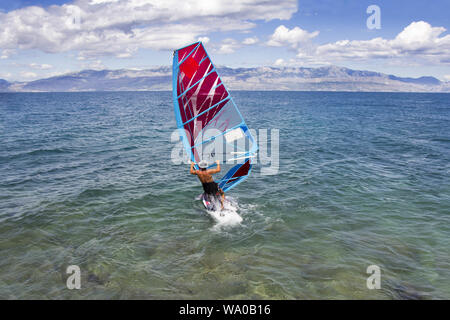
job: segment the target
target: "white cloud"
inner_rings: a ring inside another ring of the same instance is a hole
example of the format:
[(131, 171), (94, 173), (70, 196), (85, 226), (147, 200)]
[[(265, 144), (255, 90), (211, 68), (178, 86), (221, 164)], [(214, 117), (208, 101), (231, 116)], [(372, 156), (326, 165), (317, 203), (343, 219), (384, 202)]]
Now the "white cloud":
[(241, 42), (238, 42), (237, 40), (230, 38), (223, 39), (219, 47), (220, 48), (214, 51), (220, 54), (229, 54), (234, 53), (237, 49), (242, 47), (244, 45), (250, 45), (255, 44), (259, 41), (257, 37), (250, 37), (245, 39)]
[(242, 44), (247, 45), (251, 45), (255, 44), (260, 40), (256, 37), (251, 37), (244, 39), (242, 42)]
[(188, 1), (166, 0), (76, 0), (72, 4), (56, 5), (45, 8), (31, 6), (0, 14), (0, 49), (35, 49), (50, 53), (66, 52), (72, 50), (80, 52), (82, 57), (93, 57), (101, 55), (114, 55), (120, 57), (130, 56), (140, 48), (148, 48), (158, 50), (173, 49), (194, 41), (199, 37), (212, 32), (248, 30), (255, 26), (254, 20), (289, 19), (297, 9), (296, 0), (249, 0), (244, 2), (239, 0), (220, 0), (216, 1), (192, 0)]
[(315, 37), (319, 34), (319, 31), (309, 32), (298, 27), (294, 27), (294, 28), (290, 30), (283, 25), (279, 25), (281, 26), (277, 27), (267, 43), (267, 45), (272, 46), (289, 46), (293, 48), (298, 48), (299, 44), (307, 42)]
[(450, 81), (450, 75), (444, 75), (443, 77), (445, 81)]
[(119, 58), (128, 58), (132, 57), (132, 56), (131, 52), (123, 52), (125, 53), (120, 53), (116, 54), (116, 57)]
[(59, 76), (66, 75), (72, 73), (73, 73), (73, 71), (69, 69), (67, 69), (63, 71), (59, 71), (49, 72), (44, 74), (40, 76), (41, 80), (43, 78), (47, 78)]
[(278, 59), (274, 62), (275, 67), (276, 66), (284, 66), (285, 64), (285, 63), (284, 59), (280, 58)]
[(385, 58), (393, 59), (408, 58), (420, 59), (424, 62), (441, 63), (450, 63), (450, 35), (442, 36), (440, 35), (447, 30), (442, 27), (432, 27), (429, 23), (422, 21), (418, 21), (410, 24), (393, 39), (389, 40), (378, 37), (370, 40), (364, 40), (360, 41), (356, 40), (342, 40), (332, 43), (317, 46), (312, 53), (305, 52), (304, 50), (300, 49), (297, 56), (300, 58), (311, 58), (318, 57), (322, 59), (342, 60), (351, 59), (360, 59), (364, 60), (368, 59)]
[(236, 49), (240, 47), (240, 45), (236, 40), (231, 38), (228, 38), (223, 40), (218, 50), (217, 49), (217, 53), (222, 54), (228, 54), (233, 53)]
[(12, 78), (12, 74), (8, 72), (9, 73), (4, 73), (0, 72), (0, 79), (4, 79), (8, 80), (11, 76)]
[(103, 70), (107, 68), (106, 67), (101, 60), (97, 59), (98, 60), (89, 61), (85, 63), (82, 64), (82, 68), (85, 69), (99, 70)]
[(0, 59), (6, 59), (10, 58), (11, 55), (15, 53), (15, 50), (9, 49), (4, 49), (6, 50), (2, 50), (2, 52), (0, 56)]
[(28, 79), (32, 79), (37, 77), (38, 75), (36, 73), (32, 72), (22, 71), (21, 74), (22, 77)]
[(210, 40), (210, 38), (206, 37), (200, 37), (196, 40), (202, 42), (204, 44), (208, 43)]
[(402, 32), (397, 35), (395, 39), (391, 41), (392, 46), (405, 51), (427, 50), (440, 45), (444, 42), (450, 45), (450, 37), (448, 34), (446, 37), (440, 38), (438, 37), (447, 30), (442, 27), (432, 27), (429, 23), (422, 21), (417, 22), (413, 22), (405, 28)]
[(28, 65), (30, 66), (29, 67), (34, 69), (41, 70), (47, 70), (52, 68), (54, 66), (47, 64), (40, 64), (36, 63), (32, 63)]
[(95, 5), (95, 4), (110, 3), (118, 2), (120, 0), (91, 0), (90, 3), (90, 4)]

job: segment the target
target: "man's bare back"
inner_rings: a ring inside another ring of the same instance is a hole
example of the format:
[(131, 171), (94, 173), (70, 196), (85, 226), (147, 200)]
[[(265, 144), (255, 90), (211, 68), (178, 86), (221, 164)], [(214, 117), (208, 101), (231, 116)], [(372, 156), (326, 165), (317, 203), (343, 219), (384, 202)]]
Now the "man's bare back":
[(221, 168), (220, 167), (220, 162), (216, 160), (217, 168), (213, 169), (200, 168), (200, 170), (194, 170), (194, 162), (191, 163), (190, 173), (197, 176), (201, 182), (203, 186), (205, 194), (209, 195), (216, 196), (220, 195), (220, 199), (222, 208), (223, 210), (223, 203), (225, 195), (221, 188), (214, 182), (212, 175), (213, 174), (220, 172)]

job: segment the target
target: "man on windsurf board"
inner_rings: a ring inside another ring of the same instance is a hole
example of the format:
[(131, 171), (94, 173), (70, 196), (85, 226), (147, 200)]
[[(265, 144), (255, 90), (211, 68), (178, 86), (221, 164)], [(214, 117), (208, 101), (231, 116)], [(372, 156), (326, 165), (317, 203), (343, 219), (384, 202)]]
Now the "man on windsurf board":
[(213, 179), (212, 175), (221, 171), (220, 164), (219, 160), (216, 161), (217, 167), (214, 169), (207, 169), (208, 164), (204, 159), (198, 163), (200, 170), (194, 170), (194, 162), (191, 162), (190, 173), (197, 176), (201, 182), (204, 190), (205, 195), (219, 198), (221, 203), (222, 210), (224, 206), (224, 201), (225, 195), (223, 191)]

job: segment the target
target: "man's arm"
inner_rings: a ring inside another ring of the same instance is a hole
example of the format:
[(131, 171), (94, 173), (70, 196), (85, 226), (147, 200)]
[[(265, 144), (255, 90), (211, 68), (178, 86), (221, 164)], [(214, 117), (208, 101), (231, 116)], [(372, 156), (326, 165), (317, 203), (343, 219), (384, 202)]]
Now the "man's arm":
[(220, 164), (219, 160), (216, 161), (217, 167), (215, 169), (211, 169), (207, 170), (207, 173), (212, 174), (213, 174), (217, 173), (221, 171)]
[(196, 175), (196, 170), (194, 170), (194, 162), (191, 162), (190, 173), (194, 175)]

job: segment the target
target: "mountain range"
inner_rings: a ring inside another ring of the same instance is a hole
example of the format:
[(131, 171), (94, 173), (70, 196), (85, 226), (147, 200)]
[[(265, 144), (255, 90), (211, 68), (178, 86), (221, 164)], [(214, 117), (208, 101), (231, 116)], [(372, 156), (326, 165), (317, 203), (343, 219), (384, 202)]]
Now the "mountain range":
[[(217, 69), (223, 81), (230, 90), (281, 90), (304, 91), (365, 91), (374, 92), (378, 91), (393, 92), (450, 92), (450, 82), (443, 82), (434, 77), (426, 76), (415, 78), (408, 78), (369, 71), (354, 70), (336, 66), (329, 66), (316, 68), (296, 67), (270, 67), (240, 68), (218, 67)], [(0, 92), (69, 92), (92, 91), (155, 91), (172, 90), (172, 68), (168, 66), (163, 66), (144, 70), (127, 69), (113, 70), (87, 70), (26, 82), (10, 82), (0, 79)]]

